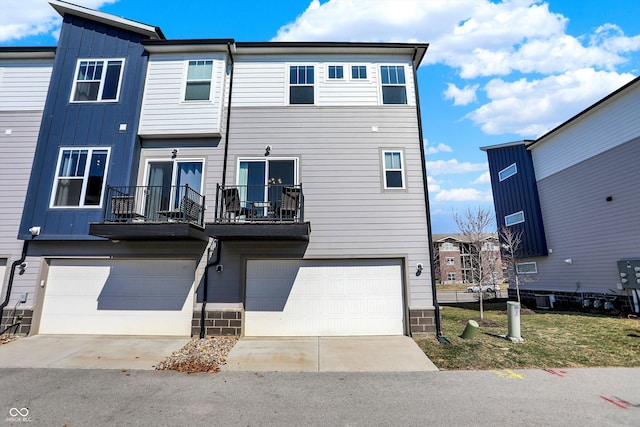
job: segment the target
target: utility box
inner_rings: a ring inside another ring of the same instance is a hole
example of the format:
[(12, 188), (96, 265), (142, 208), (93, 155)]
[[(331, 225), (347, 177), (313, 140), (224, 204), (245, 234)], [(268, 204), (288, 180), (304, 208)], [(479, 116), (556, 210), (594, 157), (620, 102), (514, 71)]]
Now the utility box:
[(507, 304), (508, 326), (508, 334), (507, 338), (514, 342), (522, 342), (524, 341), (521, 336), (520, 323), (520, 305), (518, 302), (508, 301)]
[(640, 258), (635, 260), (621, 260), (617, 262), (619, 273), (619, 280), (621, 284), (623, 289), (640, 289)]

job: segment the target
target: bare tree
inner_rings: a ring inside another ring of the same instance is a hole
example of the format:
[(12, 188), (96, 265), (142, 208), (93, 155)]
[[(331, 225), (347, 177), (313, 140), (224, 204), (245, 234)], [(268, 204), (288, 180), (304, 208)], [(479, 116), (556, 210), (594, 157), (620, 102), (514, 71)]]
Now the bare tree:
[(503, 264), (506, 268), (510, 282), (515, 283), (518, 304), (520, 305), (521, 301), (520, 296), (520, 284), (530, 279), (528, 276), (524, 276), (518, 272), (517, 265), (519, 261), (522, 241), (523, 230), (514, 231), (514, 229), (507, 227), (502, 227), (499, 231), (499, 237), (501, 241), (502, 257)]
[(486, 278), (486, 268), (487, 262), (483, 259), (487, 253), (483, 249), (483, 245), (486, 240), (487, 230), (493, 223), (493, 217), (487, 208), (478, 207), (474, 210), (468, 206), (465, 211), (461, 213), (454, 212), (453, 217), (460, 232), (468, 241), (470, 248), (472, 275), (474, 282), (477, 278), (480, 289), (479, 295), (480, 307), (480, 319), (484, 319), (482, 283)]

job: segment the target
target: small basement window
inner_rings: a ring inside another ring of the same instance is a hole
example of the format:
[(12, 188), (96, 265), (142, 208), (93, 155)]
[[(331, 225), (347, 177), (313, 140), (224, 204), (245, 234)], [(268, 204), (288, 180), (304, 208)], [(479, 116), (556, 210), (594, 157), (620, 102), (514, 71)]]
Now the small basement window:
[(517, 167), (515, 163), (514, 163), (498, 172), (499, 180), (499, 181), (503, 181), (517, 173)]
[(516, 266), (516, 272), (519, 274), (536, 274), (537, 272), (537, 263), (535, 262), (525, 262), (523, 263), (517, 263)]

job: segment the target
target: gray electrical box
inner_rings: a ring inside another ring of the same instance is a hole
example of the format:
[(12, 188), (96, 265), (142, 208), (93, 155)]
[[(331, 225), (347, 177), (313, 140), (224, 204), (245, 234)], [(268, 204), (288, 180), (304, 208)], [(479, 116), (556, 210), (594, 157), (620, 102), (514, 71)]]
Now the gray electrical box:
[(621, 260), (617, 262), (619, 273), (619, 279), (623, 289), (640, 289), (640, 258), (635, 260)]

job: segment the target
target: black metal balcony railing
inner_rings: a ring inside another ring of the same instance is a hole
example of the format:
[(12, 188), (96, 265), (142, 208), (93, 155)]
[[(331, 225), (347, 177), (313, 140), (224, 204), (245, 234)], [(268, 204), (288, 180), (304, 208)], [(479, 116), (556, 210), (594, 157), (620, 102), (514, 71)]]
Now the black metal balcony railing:
[(204, 221), (204, 207), (205, 198), (187, 185), (183, 186), (138, 186), (108, 187), (106, 200), (104, 208), (104, 222), (144, 223), (149, 222), (179, 222), (196, 224), (203, 227)]
[(251, 185), (217, 186), (216, 197), (215, 223), (266, 222), (287, 222), (300, 223), (304, 221), (304, 198), (301, 185)]

